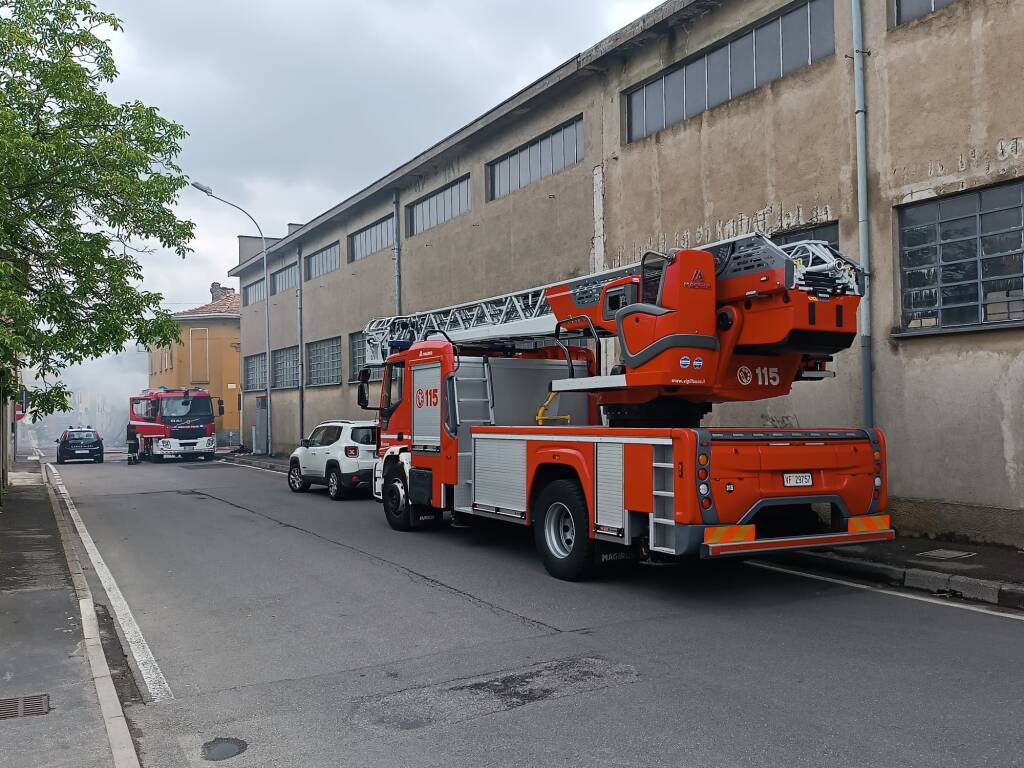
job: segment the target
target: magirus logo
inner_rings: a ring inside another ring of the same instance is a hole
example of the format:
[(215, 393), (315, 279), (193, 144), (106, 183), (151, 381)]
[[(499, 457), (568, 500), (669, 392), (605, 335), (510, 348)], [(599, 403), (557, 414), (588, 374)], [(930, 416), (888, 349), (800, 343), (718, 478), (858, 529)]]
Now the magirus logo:
[(689, 281), (684, 283), (682, 287), (689, 289), (708, 289), (710, 286), (704, 276), (703, 271), (698, 267)]

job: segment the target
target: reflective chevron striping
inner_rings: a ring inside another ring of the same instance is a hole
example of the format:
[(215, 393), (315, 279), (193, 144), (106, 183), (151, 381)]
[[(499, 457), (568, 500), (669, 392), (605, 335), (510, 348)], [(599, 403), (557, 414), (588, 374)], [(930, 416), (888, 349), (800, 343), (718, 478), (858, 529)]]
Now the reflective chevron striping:
[(704, 533), (704, 543), (723, 543), (749, 541), (755, 540), (755, 525), (725, 525), (705, 528)]
[(848, 518), (848, 532), (861, 532), (885, 530), (890, 528), (890, 519), (889, 515), (863, 515)]

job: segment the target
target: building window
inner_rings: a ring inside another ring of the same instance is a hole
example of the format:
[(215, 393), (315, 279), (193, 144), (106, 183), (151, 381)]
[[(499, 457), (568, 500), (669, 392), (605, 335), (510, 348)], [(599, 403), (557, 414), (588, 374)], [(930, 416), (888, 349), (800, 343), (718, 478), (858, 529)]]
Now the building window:
[(955, 0), (896, 0), (895, 6), (896, 14), (896, 25), (903, 24), (926, 15), (946, 6), (951, 4)]
[(266, 357), (264, 353), (244, 357), (244, 391), (266, 390)]
[(298, 268), (296, 264), (292, 264), (271, 274), (271, 294), (274, 295), (288, 289), (296, 289), (298, 286)]
[(348, 261), (352, 262), (360, 260), (376, 252), (393, 247), (394, 243), (394, 215), (392, 214), (348, 236)]
[(293, 346), (288, 348), (273, 350), (272, 357), (271, 386), (275, 388), (282, 388), (297, 387), (299, 383), (299, 346)]
[[(350, 382), (357, 382), (359, 371), (366, 365), (366, 341), (365, 332), (357, 332), (349, 335), (350, 366)], [(383, 370), (379, 366), (371, 370), (370, 381), (381, 381)]]
[(779, 233), (771, 235), (772, 241), (780, 245), (807, 240), (816, 240), (825, 241), (834, 249), (839, 250), (839, 230), (837, 221), (822, 225)]
[(409, 236), (417, 235), (433, 227), (437, 226), (470, 210), (470, 202), (469, 175), (434, 192), (407, 206), (408, 215), (407, 230)]
[(626, 93), (627, 127), (628, 142), (636, 141), (679, 121), (690, 118), (835, 53), (833, 0), (810, 0), (785, 13), (762, 21), (753, 29), (678, 65), (660, 76)]
[(242, 302), (244, 306), (264, 301), (266, 299), (265, 282), (262, 278), (252, 283), (247, 285), (242, 288)]
[(551, 175), (582, 161), (584, 152), (583, 118), (578, 117), (569, 122), (502, 157), (488, 164), (488, 200), (500, 198), (546, 176)]
[(899, 210), (902, 313), (902, 328), (907, 331), (970, 326), (985, 326), (1024, 320), (1024, 208), (1022, 204), (1022, 184), (1017, 182), (907, 206)]
[(305, 279), (309, 280), (334, 271), (340, 267), (340, 247), (339, 243), (334, 243), (306, 257), (305, 262)]
[(313, 386), (318, 385), (337, 384), (341, 383), (340, 342), (340, 337), (336, 337), (306, 344), (307, 360), (307, 384)]

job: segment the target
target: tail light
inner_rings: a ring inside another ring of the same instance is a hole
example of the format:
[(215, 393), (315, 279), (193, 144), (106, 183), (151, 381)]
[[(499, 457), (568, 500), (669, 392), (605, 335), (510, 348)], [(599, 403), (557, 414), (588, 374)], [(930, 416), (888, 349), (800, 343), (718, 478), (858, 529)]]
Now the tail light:
[(358, 447), (354, 446), (345, 446), (345, 456), (349, 458), (356, 458), (358, 455)]

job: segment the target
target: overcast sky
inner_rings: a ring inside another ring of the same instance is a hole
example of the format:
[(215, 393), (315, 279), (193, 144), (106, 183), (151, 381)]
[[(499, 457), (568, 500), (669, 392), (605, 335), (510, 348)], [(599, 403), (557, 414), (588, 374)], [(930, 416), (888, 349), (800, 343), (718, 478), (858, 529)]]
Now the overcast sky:
[[(480, 0), (288, 0), (175, 0), (96, 0), (123, 20), (125, 30), (111, 39), (121, 75), (109, 92), (115, 100), (141, 99), (185, 126), (189, 132), (180, 161), (187, 174), (249, 210), (270, 237), (285, 234), (287, 222), (306, 222), (473, 119), (546, 72), (657, 5), (654, 0), (519, 0), (515, 3)], [(225, 273), (237, 262), (236, 234), (256, 234), (243, 216), (189, 188), (183, 192), (178, 212), (196, 223), (195, 253), (185, 261), (165, 252), (144, 257), (145, 287), (162, 293), (172, 311), (208, 302), (211, 280), (238, 287)]]

